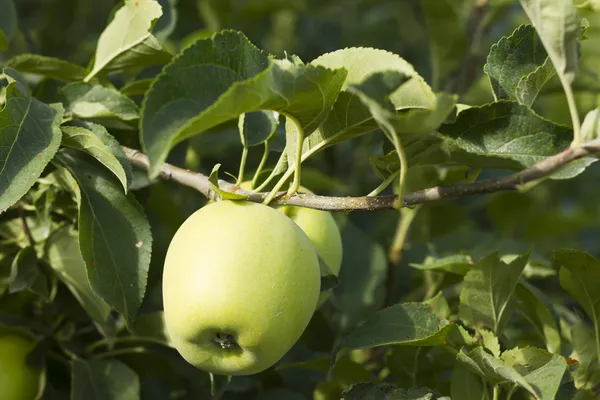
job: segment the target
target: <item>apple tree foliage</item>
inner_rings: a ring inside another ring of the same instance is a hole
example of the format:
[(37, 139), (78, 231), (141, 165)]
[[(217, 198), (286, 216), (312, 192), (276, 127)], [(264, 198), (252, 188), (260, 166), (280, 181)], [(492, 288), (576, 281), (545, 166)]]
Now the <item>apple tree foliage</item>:
[[(594, 0), (332, 0), (322, 1), (142, 0), (0, 0), (0, 326), (25, 331), (37, 339), (27, 362), (44, 373), (43, 399), (381, 399), (495, 399), (590, 400), (600, 398), (600, 182), (596, 154), (600, 149), (600, 1)], [(318, 309), (300, 340), (279, 363), (258, 375), (239, 377), (212, 376), (187, 364), (170, 344), (163, 325), (161, 279), (165, 254), (172, 236), (185, 219), (208, 201), (200, 192), (160, 172), (168, 164), (203, 173), (189, 179), (204, 179), (216, 197), (243, 200), (247, 196), (221, 188), (218, 177), (235, 184), (248, 179), (272, 201), (279, 189), (294, 193), (299, 183), (324, 197), (396, 195), (395, 208), (373, 212), (345, 210), (334, 214), (343, 237), (343, 264), (337, 280), (323, 270), (322, 289), (331, 291), (327, 302)], [(413, 192), (439, 186), (462, 187), (527, 169), (590, 143), (589, 153), (511, 191), (489, 190), (485, 195), (444, 199), (402, 208), (402, 199)], [(149, 157), (144, 169), (132, 165), (130, 147)]]

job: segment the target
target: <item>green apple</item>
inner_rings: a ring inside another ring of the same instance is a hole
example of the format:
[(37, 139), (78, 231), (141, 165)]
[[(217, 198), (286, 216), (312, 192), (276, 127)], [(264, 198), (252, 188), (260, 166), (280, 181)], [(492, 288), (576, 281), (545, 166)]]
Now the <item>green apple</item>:
[(19, 334), (10, 331), (2, 330), (0, 333), (0, 399), (31, 400), (40, 398), (43, 385), (43, 377), (42, 371), (29, 366), (26, 361), (27, 356), (35, 346), (35, 342)]
[(181, 355), (194, 366), (212, 373), (230, 375), (246, 375), (261, 372), (274, 364), (293, 346), (307, 326), (316, 308), (320, 290), (320, 274), (317, 254), (310, 240), (300, 228), (282, 213), (265, 205), (242, 201), (221, 201), (204, 206), (187, 219), (173, 237), (166, 255), (163, 279), (163, 296), (165, 324), (172, 342)]

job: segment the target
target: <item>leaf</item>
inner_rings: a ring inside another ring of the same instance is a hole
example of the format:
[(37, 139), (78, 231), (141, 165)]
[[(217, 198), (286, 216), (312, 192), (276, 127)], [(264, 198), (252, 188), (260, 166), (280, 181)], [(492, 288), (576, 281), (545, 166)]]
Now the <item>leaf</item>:
[(551, 304), (539, 289), (522, 280), (517, 285), (515, 292), (515, 297), (518, 309), (535, 328), (537, 333), (542, 337), (546, 345), (548, 351), (554, 353), (560, 353), (561, 345), (561, 337), (556, 318), (552, 312)]
[(245, 200), (248, 196), (228, 192), (219, 188), (219, 183), (218, 172), (222, 164), (216, 164), (213, 168), (209, 176), (209, 183), (213, 192), (217, 193), (222, 200)]
[(577, 12), (571, 1), (555, 0), (520, 0), (521, 5), (532, 22), (558, 74), (562, 76), (568, 83), (572, 83), (575, 78), (578, 66), (578, 55), (577, 40), (579, 29), (579, 25), (577, 16)]
[(499, 259), (498, 253), (492, 253), (481, 260), (472, 267), (465, 277), (460, 297), (459, 314), (464, 323), (472, 327), (488, 326), (498, 336), (510, 318), (513, 311), (513, 293), (527, 262), (529, 255), (520, 256), (507, 265)]
[(457, 363), (454, 368), (453, 371), (451, 383), (451, 397), (455, 399), (470, 400), (480, 400), (485, 399), (487, 395), (486, 390), (481, 377), (470, 370), (461, 364)]
[(95, 294), (90, 285), (86, 270), (86, 266), (80, 251), (78, 236), (78, 232), (70, 227), (66, 226), (53, 233), (49, 238), (46, 245), (45, 257), (49, 264), (61, 280), (69, 289), (84, 309), (96, 324), (103, 326), (106, 324), (110, 313), (110, 307), (101, 299)]
[(443, 291), (439, 291), (435, 296), (431, 298), (424, 301), (423, 304), (429, 304), (435, 314), (442, 318), (449, 318), (451, 311), (450, 307), (447, 300), (444, 296)]
[(476, 167), (518, 170), (529, 167), (542, 160), (567, 148), (572, 138), (571, 129), (565, 126), (555, 124), (537, 115), (528, 107), (512, 102), (501, 101), (477, 107), (473, 107), (460, 113), (455, 123), (441, 126), (439, 133), (446, 140), (449, 148), (451, 160), (460, 164)]
[(535, 395), (542, 400), (554, 400), (560, 386), (562, 378), (567, 369), (567, 364), (564, 358), (558, 354), (553, 354), (541, 349), (530, 347), (524, 348), (517, 348), (510, 350), (504, 352), (501, 357), (502, 360), (522, 375), (535, 391)]
[(570, 358), (578, 361), (579, 365), (577, 369), (572, 372), (575, 385), (580, 388), (594, 388), (600, 381), (600, 356), (597, 333), (582, 321), (578, 321), (570, 328), (571, 342), (573, 346), (573, 351)]
[(18, 73), (12, 69), (8, 68), (4, 70), (8, 78), (9, 84), (6, 89), (6, 102), (4, 107), (0, 112), (0, 210), (5, 210), (14, 204), (31, 188), (46, 166), (58, 149), (61, 139), (61, 133), (59, 127), (63, 112), (60, 107), (51, 107), (39, 101), (31, 96)]
[(8, 45), (14, 36), (17, 29), (17, 15), (16, 8), (12, 0), (0, 0), (0, 9), (2, 12), (0, 15), (0, 50), (4, 50), (8, 49)]
[(453, 325), (433, 313), (429, 305), (421, 303), (405, 303), (391, 306), (376, 313), (340, 340), (339, 348), (357, 349), (362, 348), (370, 348), (390, 344), (397, 344), (427, 346), (434, 346), (443, 344), (446, 336)]
[(102, 400), (106, 399), (123, 400), (138, 400), (140, 397), (140, 383), (137, 374), (125, 364), (115, 359), (105, 360), (85, 360), (77, 359), (72, 362), (72, 378), (71, 399), (76, 400)]
[(348, 48), (324, 54), (309, 63), (333, 69), (345, 68), (349, 73), (341, 90), (346, 90), (349, 85), (362, 83), (367, 77), (377, 72), (388, 71), (393, 71), (412, 78), (408, 84), (404, 85), (389, 98), (396, 110), (408, 108), (417, 108), (432, 109), (435, 104), (436, 96), (424, 80), (415, 70), (413, 66), (397, 55), (384, 50), (361, 47), (357, 48)]
[(554, 67), (548, 60), (548, 56), (533, 26), (529, 25), (522, 25), (513, 32), (511, 36), (504, 37), (497, 43), (493, 45), (487, 58), (487, 62), (484, 67), (484, 71), (489, 77), (496, 100), (501, 99), (516, 101), (526, 105), (531, 106), (541, 89), (555, 73)]
[(418, 388), (406, 390), (400, 388), (396, 388), (388, 384), (359, 383), (352, 386), (342, 394), (342, 399), (345, 400), (451, 400), (447, 397), (441, 397), (433, 390), (426, 388)]
[(333, 70), (317, 66), (295, 64), (288, 60), (277, 60), (256, 48), (242, 34), (231, 31), (223, 31), (210, 39), (200, 40), (186, 49), (169, 64), (155, 80), (143, 103), (140, 128), (143, 147), (151, 162), (150, 177), (156, 176), (169, 151), (176, 143), (248, 112), (269, 109), (294, 118), (307, 136), (313, 132), (327, 115), (339, 92), (346, 77), (346, 71), (342, 69)]
[(95, 158), (107, 168), (118, 178), (122, 185), (125, 192), (127, 194), (128, 182), (131, 182), (132, 176), (131, 166), (125, 154), (117, 140), (109, 134), (103, 126), (89, 122), (81, 124), (84, 126), (64, 126), (60, 129), (63, 133), (63, 145), (87, 152)]
[[(86, 82), (104, 69), (121, 69), (125, 63), (119, 59), (131, 53), (135, 56), (143, 58), (152, 58), (157, 53), (161, 54), (156, 47), (158, 42), (149, 32), (153, 24), (162, 14), (161, 6), (155, 0), (125, 0), (123, 5), (115, 14), (113, 19), (105, 29), (100, 36), (96, 50), (93, 68), (85, 79)], [(140, 62), (140, 67), (149, 64)]]
[(466, 19), (460, 13), (456, 0), (419, 0), (430, 38), (430, 48), (432, 71), (432, 80), (434, 88), (439, 88), (447, 76), (452, 73), (464, 63), (464, 58), (469, 46), (466, 29), (467, 23)]
[(502, 383), (511, 382), (524, 388), (536, 396), (536, 392), (522, 375), (501, 360), (488, 353), (483, 347), (480, 346), (468, 352), (463, 349), (457, 353), (457, 361), (462, 365), (474, 373), (484, 378), (485, 380), (494, 385)]
[(257, 111), (244, 114), (240, 116), (239, 127), (242, 143), (245, 148), (257, 146), (264, 143), (266, 141), (274, 134), (278, 126), (278, 120), (273, 112), (267, 110), (263, 111)]
[(494, 356), (499, 357), (501, 352), (500, 351), (500, 345), (497, 337), (494, 333), (486, 329), (482, 329), (477, 331), (481, 338), (481, 342), (484, 347), (491, 352)]
[(349, 221), (342, 228), (342, 243), (343, 247), (342, 266), (338, 278), (339, 284), (334, 290), (333, 303), (338, 311), (336, 317), (342, 330), (347, 330), (372, 315), (383, 306), (384, 296), (384, 286), (387, 276), (387, 261), (386, 254), (381, 245), (373, 240)]
[(139, 119), (139, 111), (137, 106), (133, 101), (116, 90), (100, 86), (82, 82), (74, 82), (62, 88), (62, 92), (66, 100), (65, 105), (67, 112), (72, 114), (77, 117), (86, 119), (95, 118), (114, 118), (126, 121), (131, 121)]
[(13, 261), (11, 269), (12, 281), (9, 288), (9, 293), (15, 293), (25, 290), (29, 290), (42, 298), (47, 300), (49, 295), (47, 281), (44, 275), (39, 273), (36, 251), (33, 247), (25, 247), (18, 252)]
[(149, 224), (141, 207), (131, 193), (125, 195), (120, 184), (113, 174), (99, 164), (90, 156), (80, 151), (69, 149), (62, 149), (57, 155), (57, 160), (73, 175), (79, 187), (79, 240), (81, 252), (86, 263), (87, 272), (92, 288), (106, 303), (123, 314), (128, 326), (132, 326), (135, 316), (144, 296), (148, 274), (152, 241)]
[(15, 69), (22, 73), (28, 73), (35, 74), (62, 81), (69, 82), (82, 80), (87, 75), (87, 70), (80, 66), (61, 59), (34, 54), (21, 54), (12, 58), (6, 63), (6, 67), (10, 67)]
[(600, 107), (590, 111), (586, 116), (584, 120), (581, 128), (582, 142), (584, 143), (595, 139), (600, 138)]
[(428, 256), (426, 256), (422, 264), (411, 263), (410, 266), (421, 270), (427, 270), (451, 273), (463, 276), (467, 274), (473, 263), (469, 256), (460, 254), (453, 255), (439, 258)]
[(147, 92), (151, 85), (153, 78), (149, 78), (147, 79), (143, 79), (134, 81), (127, 84), (120, 88), (120, 92), (124, 95), (129, 96), (139, 95), (143, 95)]

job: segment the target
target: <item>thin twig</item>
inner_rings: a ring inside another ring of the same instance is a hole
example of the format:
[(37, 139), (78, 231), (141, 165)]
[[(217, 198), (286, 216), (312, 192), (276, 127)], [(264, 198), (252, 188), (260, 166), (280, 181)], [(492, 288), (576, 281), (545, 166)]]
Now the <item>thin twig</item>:
[(23, 228), (23, 229), (31, 247), (35, 247), (36, 242), (33, 236), (29, 226), (27, 222), (25, 211), (22, 206), (19, 209), (20, 218), (22, 222)]
[[(523, 185), (546, 177), (556, 172), (571, 162), (596, 153), (600, 152), (600, 139), (596, 139), (579, 147), (569, 148), (534, 165), (517, 173), (500, 178), (484, 180), (472, 183), (459, 183), (451, 185), (434, 187), (406, 194), (403, 199), (405, 207), (451, 199), (498, 192), (518, 190)], [(380, 196), (346, 197), (333, 197), (299, 193), (289, 196), (280, 191), (277, 196), (270, 204), (275, 205), (289, 205), (331, 211), (351, 211), (355, 210), (368, 211), (393, 209), (397, 196), (390, 195)], [(174, 181), (181, 184), (195, 189), (210, 199), (214, 199), (218, 196), (211, 190), (207, 175), (183, 169), (164, 163), (159, 174), (161, 178)], [(219, 180), (219, 187), (223, 190), (249, 196), (247, 200), (254, 202), (263, 202), (269, 193), (256, 193), (242, 189), (226, 181)], [(149, 169), (149, 161), (147, 156), (139, 151), (127, 147), (123, 147), (127, 157), (134, 166), (144, 169)]]

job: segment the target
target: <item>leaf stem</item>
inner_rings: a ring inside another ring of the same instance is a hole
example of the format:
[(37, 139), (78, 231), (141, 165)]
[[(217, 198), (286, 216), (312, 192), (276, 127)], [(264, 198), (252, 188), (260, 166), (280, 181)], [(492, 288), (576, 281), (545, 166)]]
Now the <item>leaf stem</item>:
[(517, 385), (513, 385), (507, 395), (506, 400), (511, 400), (512, 396), (515, 391), (517, 387)]
[(96, 360), (97, 359), (101, 359), (110, 358), (115, 356), (131, 354), (143, 353), (147, 351), (146, 347), (141, 346), (137, 346), (135, 347), (131, 347), (122, 349), (118, 349), (95, 355)]
[(493, 390), (493, 400), (499, 400), (500, 393), (500, 389), (498, 385), (494, 385)]
[(391, 173), (377, 188), (370, 192), (367, 196), (375, 196), (379, 195), (382, 191), (386, 189), (393, 180), (399, 175), (400, 171), (400, 169), (398, 169), (398, 170)]
[(237, 179), (236, 184), (238, 186), (243, 182), (245, 169), (248, 153), (248, 147), (244, 146), (241, 157), (239, 170)]
[(264, 150), (263, 155), (252, 179), (251, 188), (253, 189), (255, 188), (258, 181), (259, 176), (263, 169), (269, 154), (269, 146), (268, 141), (265, 141), (264, 146)]
[(36, 243), (28, 224), (26, 218), (23, 206), (19, 208), (19, 213), (21, 221), (22, 221), (23, 229), (25, 233), (31, 247), (35, 247)]
[(394, 203), (394, 208), (399, 209), (404, 206), (404, 201), (405, 185), (408, 167), (407, 157), (399, 137), (395, 132), (393, 127), (385, 125), (384, 131), (390, 140), (391, 140), (398, 155), (400, 164), (399, 177), (399, 182), (398, 195), (397, 199)]
[(287, 194), (291, 195), (297, 192), (300, 186), (301, 171), (302, 153), (304, 138), (304, 130), (302, 126), (298, 120), (295, 117), (288, 115), (285, 116), (290, 119), (296, 127), (297, 133), (296, 154), (294, 168), (295, 166), (294, 177), (292, 183), (288, 190)]
[(579, 147), (581, 144), (581, 127), (579, 115), (572, 88), (570, 83), (566, 81), (565, 77), (560, 74), (559, 73), (559, 77), (565, 93), (567, 99), (569, 110), (571, 116), (573, 127), (573, 140), (570, 147)]

